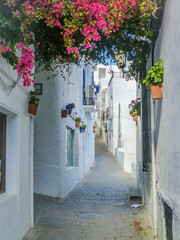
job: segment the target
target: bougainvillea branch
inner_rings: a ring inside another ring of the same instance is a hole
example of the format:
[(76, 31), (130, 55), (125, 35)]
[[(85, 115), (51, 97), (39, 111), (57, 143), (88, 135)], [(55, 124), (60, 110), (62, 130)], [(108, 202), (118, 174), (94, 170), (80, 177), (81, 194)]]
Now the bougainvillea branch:
[[(130, 36), (135, 36), (134, 40), (148, 35), (148, 20), (152, 13), (157, 7), (155, 0), (70, 0), (30, 0), (26, 1), (16, 0), (0, 0), (3, 7), (8, 9), (11, 12), (12, 18), (17, 19), (22, 34), (23, 52), (28, 49), (28, 45), (33, 43), (36, 46), (35, 59), (36, 60), (45, 64), (58, 60), (60, 64), (66, 62), (79, 63), (82, 58), (87, 58), (99, 57), (99, 52), (102, 52), (103, 47), (98, 48), (99, 45), (104, 45), (106, 51), (115, 47), (118, 40), (123, 36), (126, 38)], [(24, 76), (25, 86), (29, 85), (26, 77), (30, 76), (30, 69), (24, 71)], [(3, 43), (1, 42), (0, 49), (2, 56), (7, 58), (7, 55), (3, 54), (4, 50)], [(29, 59), (29, 54), (23, 54), (23, 60), (27, 56)], [(14, 50), (17, 46), (17, 43), (14, 38)], [(29, 35), (33, 32), (34, 34), (34, 39)], [(132, 50), (134, 46), (129, 45), (130, 50)], [(123, 48), (123, 42), (120, 47)]]

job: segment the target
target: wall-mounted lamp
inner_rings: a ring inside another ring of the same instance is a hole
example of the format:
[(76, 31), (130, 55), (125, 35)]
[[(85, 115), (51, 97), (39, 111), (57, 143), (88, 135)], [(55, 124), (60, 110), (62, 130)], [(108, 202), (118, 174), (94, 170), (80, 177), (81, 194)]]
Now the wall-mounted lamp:
[(118, 67), (120, 69), (122, 69), (123, 75), (127, 73), (128, 73), (128, 68), (126, 68), (126, 54), (122, 51), (119, 52), (118, 50), (118, 52), (114, 54), (115, 59)]
[(126, 54), (122, 51), (119, 52), (114, 54), (115, 59), (118, 67), (122, 69), (126, 67)]

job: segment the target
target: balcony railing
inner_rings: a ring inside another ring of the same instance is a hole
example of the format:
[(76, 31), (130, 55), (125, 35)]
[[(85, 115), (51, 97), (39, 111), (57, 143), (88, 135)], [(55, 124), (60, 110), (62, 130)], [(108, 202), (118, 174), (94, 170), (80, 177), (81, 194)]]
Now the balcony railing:
[(95, 101), (93, 97), (84, 97), (83, 100), (83, 105), (89, 105), (87, 106), (92, 105), (94, 106), (95, 105)]

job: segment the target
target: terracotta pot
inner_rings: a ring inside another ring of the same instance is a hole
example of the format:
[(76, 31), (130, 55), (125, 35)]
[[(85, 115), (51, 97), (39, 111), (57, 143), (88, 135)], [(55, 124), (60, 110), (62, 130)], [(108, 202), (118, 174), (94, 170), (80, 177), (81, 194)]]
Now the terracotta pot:
[(137, 115), (140, 116), (141, 110), (140, 112), (140, 108), (141, 107), (137, 108)]
[(79, 121), (75, 121), (75, 127), (78, 128), (79, 128), (80, 122)]
[(68, 112), (68, 111), (69, 110), (65, 109), (61, 111), (62, 115), (62, 118), (67, 118)]
[(162, 99), (163, 96), (161, 88), (162, 88), (162, 83), (156, 84), (158, 85), (152, 85), (154, 84), (150, 83), (150, 88), (153, 100), (154, 99)]
[(35, 103), (37, 104), (33, 103), (29, 103), (28, 111), (30, 115), (31, 114), (35, 116), (37, 115), (38, 108), (39, 104)]
[(133, 117), (133, 121), (137, 121), (138, 119), (138, 115), (134, 115)]
[(85, 132), (85, 129), (82, 129), (82, 132)]

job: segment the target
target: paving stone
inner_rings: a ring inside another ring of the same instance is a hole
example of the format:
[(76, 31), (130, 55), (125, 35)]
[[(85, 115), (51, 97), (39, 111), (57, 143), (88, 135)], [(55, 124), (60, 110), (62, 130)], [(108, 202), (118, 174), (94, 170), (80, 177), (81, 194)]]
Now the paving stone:
[[(131, 208), (132, 203), (139, 203), (139, 198), (130, 200), (130, 196), (139, 194), (134, 181), (130, 174), (123, 172), (115, 157), (108, 153), (100, 138), (96, 138), (96, 157), (94, 167), (80, 183), (76, 186), (74, 190), (67, 195), (64, 199), (53, 198), (40, 195), (35, 195), (35, 228), (31, 229), (23, 239), (24, 240), (132, 240), (153, 240), (153, 236), (152, 229), (148, 220), (148, 215), (147, 210), (142, 207), (135, 209)], [(136, 220), (141, 221), (141, 225), (148, 230), (138, 235), (134, 226), (134, 221)], [(86, 216), (87, 213), (90, 217), (86, 219), (79, 218), (79, 216)]]

